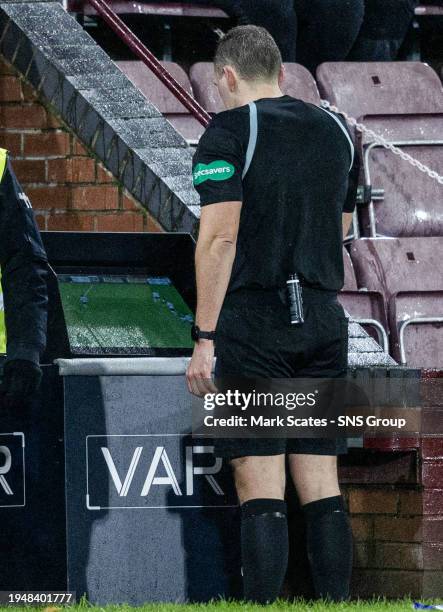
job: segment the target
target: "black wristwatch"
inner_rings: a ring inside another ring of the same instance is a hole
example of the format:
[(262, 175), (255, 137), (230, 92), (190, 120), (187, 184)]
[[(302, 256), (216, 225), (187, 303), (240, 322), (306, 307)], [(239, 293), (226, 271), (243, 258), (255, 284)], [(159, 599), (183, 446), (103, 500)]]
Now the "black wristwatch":
[(197, 325), (193, 325), (191, 329), (191, 334), (192, 340), (197, 343), (200, 339), (215, 340), (215, 331), (213, 331), (209, 332), (200, 330), (200, 329)]

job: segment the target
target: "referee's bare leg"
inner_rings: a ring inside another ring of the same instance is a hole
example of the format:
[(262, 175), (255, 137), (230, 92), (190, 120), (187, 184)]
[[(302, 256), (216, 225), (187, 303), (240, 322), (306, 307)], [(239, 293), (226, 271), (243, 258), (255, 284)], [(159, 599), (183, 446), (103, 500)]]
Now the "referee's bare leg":
[(348, 517), (341, 496), (338, 480), (336, 456), (304, 454), (289, 454), (290, 473), (305, 515), (307, 548), (316, 597), (336, 601), (340, 601), (348, 598), (352, 568), (352, 535)]
[(237, 458), (231, 461), (242, 514), (241, 525), (242, 564), (244, 593), (244, 599), (263, 604), (273, 601), (279, 596), (287, 568), (288, 556), (288, 534), (286, 513), (285, 492), (285, 454), (269, 456), (252, 456)]

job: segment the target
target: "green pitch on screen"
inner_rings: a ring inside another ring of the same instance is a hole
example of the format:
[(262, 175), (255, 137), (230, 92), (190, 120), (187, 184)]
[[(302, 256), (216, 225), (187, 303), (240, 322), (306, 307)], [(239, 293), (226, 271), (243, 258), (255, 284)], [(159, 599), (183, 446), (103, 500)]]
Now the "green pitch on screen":
[(61, 295), (70, 343), (73, 348), (103, 349), (110, 348), (130, 349), (157, 348), (192, 348), (190, 332), (193, 319), (193, 315), (169, 279), (156, 278), (150, 279), (143, 278), (91, 276), (87, 277), (59, 277)]

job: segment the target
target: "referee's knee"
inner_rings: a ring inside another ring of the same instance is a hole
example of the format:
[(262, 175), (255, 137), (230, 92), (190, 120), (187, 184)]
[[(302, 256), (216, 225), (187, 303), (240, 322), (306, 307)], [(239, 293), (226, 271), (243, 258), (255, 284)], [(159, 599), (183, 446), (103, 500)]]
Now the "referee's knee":
[(299, 498), (301, 505), (317, 501), (326, 498), (340, 495), (337, 470), (337, 459), (335, 456), (307, 455), (297, 455), (291, 454), (289, 457), (289, 464), (291, 476)]
[(253, 499), (262, 498), (278, 499), (283, 500), (285, 492), (285, 470), (284, 455), (276, 455), (278, 456), (256, 457), (251, 456), (232, 459), (231, 464), (233, 470), (236, 489), (240, 504), (242, 504)]

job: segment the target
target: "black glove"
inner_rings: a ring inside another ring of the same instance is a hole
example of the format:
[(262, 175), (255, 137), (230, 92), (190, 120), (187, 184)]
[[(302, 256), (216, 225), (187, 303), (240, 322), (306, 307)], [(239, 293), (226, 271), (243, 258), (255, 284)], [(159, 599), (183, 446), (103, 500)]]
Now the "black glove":
[(17, 359), (6, 363), (3, 369), (3, 380), (0, 389), (0, 397), (1, 407), (9, 409), (20, 409), (31, 399), (38, 389), (41, 381), (42, 375), (40, 367), (36, 364), (30, 361)]

